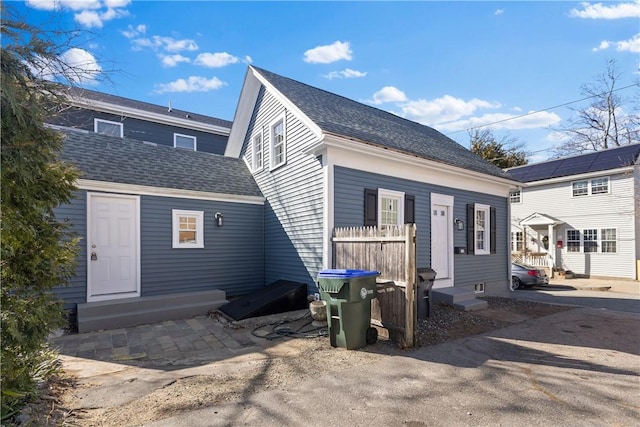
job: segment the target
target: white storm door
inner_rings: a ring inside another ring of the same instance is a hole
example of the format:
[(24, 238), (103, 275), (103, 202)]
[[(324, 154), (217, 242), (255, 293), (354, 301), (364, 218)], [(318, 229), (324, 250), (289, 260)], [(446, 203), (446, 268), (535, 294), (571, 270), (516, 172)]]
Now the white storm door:
[(453, 229), (451, 216), (451, 212), (453, 208), (453, 197), (435, 194), (431, 194), (431, 267), (436, 273), (436, 278), (433, 288), (441, 288), (453, 286)]
[(139, 235), (139, 196), (130, 196), (88, 193), (87, 236), (87, 260), (88, 264), (87, 297), (87, 302), (140, 296)]

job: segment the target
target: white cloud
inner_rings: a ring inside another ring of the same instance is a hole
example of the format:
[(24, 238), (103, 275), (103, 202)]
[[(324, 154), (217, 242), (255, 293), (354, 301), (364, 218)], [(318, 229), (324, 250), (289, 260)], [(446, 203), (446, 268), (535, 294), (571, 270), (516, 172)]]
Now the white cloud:
[(634, 53), (640, 53), (640, 32), (628, 40), (616, 42), (616, 50), (621, 52), (626, 51)]
[(392, 86), (387, 86), (374, 93), (373, 98), (370, 102), (376, 105), (384, 103), (393, 102), (403, 102), (407, 100), (405, 93), (398, 89)]
[(178, 65), (178, 64), (182, 62), (186, 62), (186, 63), (190, 62), (190, 59), (179, 54), (168, 55), (164, 55), (160, 54), (159, 57), (164, 67), (174, 67)]
[(124, 8), (132, 2), (129, 0), (107, 0), (103, 1), (97, 0), (26, 0), (27, 6), (40, 10), (55, 11), (72, 11), (78, 13), (74, 13), (74, 20), (85, 28), (102, 28), (105, 22), (126, 16), (130, 13)]
[(310, 63), (321, 63), (325, 64), (335, 62), (341, 60), (352, 60), (352, 53), (349, 42), (336, 41), (333, 44), (320, 46), (307, 50), (304, 54), (304, 61)]
[(131, 39), (145, 34), (146, 32), (146, 25), (142, 24), (140, 24), (135, 27), (131, 25), (127, 26), (127, 30), (120, 31), (126, 38)]
[(586, 2), (580, 3), (581, 9), (572, 9), (569, 13), (571, 17), (574, 17), (586, 19), (611, 19), (632, 18), (636, 18), (640, 17), (640, 0), (637, 0), (632, 2), (624, 2), (611, 5), (605, 5), (602, 3), (591, 4)]
[(237, 57), (232, 55), (226, 52), (221, 52), (217, 53), (202, 53), (197, 56), (194, 62), (195, 64), (210, 68), (219, 68), (224, 67), (230, 64), (235, 64), (241, 60)]
[(364, 77), (368, 74), (366, 72), (362, 72), (348, 68), (344, 70), (340, 71), (332, 71), (324, 76), (329, 79), (340, 78), (359, 78)]
[(155, 93), (180, 92), (208, 92), (212, 90), (216, 90), (228, 84), (215, 77), (209, 79), (199, 76), (191, 76), (186, 79), (179, 79), (169, 83), (156, 85)]
[(83, 49), (77, 48), (72, 48), (61, 54), (54, 62), (40, 58), (36, 64), (31, 64), (31, 70), (35, 76), (51, 81), (64, 80), (73, 84), (90, 85), (96, 83), (98, 78), (102, 73), (102, 69), (93, 55), (89, 52)]
[(410, 119), (421, 123), (433, 125), (458, 120), (463, 117), (471, 115), (479, 108), (496, 108), (500, 107), (500, 103), (491, 102), (478, 99), (472, 99), (468, 101), (448, 95), (445, 95), (439, 98), (431, 100), (424, 100), (410, 101), (401, 106), (403, 116)]
[(516, 115), (505, 113), (496, 113), (486, 114), (476, 117), (471, 117), (459, 120), (441, 123), (436, 123), (436, 127), (441, 131), (458, 131), (483, 126), (489, 126), (493, 129), (518, 130), (546, 128), (550, 126), (557, 125), (562, 119), (557, 114), (545, 111), (537, 112), (533, 111), (523, 115)]
[[(190, 39), (175, 39), (171, 37), (154, 35), (150, 38), (130, 38), (133, 50), (141, 50), (145, 48), (150, 48), (154, 50), (161, 50), (169, 52), (190, 51), (198, 50), (199, 47), (195, 41)], [(126, 36), (131, 35), (135, 36), (136, 31), (131, 31), (131, 27), (130, 29), (122, 34)]]
[(253, 62), (251, 57), (247, 55), (244, 59), (245, 63), (250, 64)]
[(640, 53), (640, 32), (629, 39), (615, 42), (605, 40), (600, 42), (598, 46), (592, 49), (593, 52), (609, 49), (611, 46), (615, 46), (615, 49), (620, 52), (625, 52)]
[(504, 14), (504, 9), (497, 9), (494, 13), (494, 15), (498, 16)]

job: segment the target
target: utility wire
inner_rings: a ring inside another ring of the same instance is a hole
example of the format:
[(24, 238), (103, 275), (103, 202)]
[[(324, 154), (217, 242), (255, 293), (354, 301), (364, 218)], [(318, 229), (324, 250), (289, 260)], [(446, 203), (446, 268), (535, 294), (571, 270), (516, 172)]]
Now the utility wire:
[(593, 98), (598, 97), (611, 92), (615, 92), (626, 89), (636, 86), (640, 86), (639, 82), (630, 85), (615, 89), (611, 91), (603, 92), (599, 94), (592, 95), (584, 98), (542, 109), (516, 116), (511, 117), (493, 122), (464, 129), (452, 132), (447, 134), (447, 136), (453, 135), (458, 133), (490, 126), (508, 121), (517, 119), (525, 117), (547, 111), (566, 106)]

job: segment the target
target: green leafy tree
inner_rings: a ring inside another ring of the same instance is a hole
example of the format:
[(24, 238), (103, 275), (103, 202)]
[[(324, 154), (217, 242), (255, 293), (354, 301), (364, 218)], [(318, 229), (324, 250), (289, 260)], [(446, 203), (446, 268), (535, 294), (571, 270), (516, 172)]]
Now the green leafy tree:
[(522, 144), (519, 145), (516, 138), (505, 137), (500, 140), (496, 139), (491, 129), (486, 128), (481, 130), (477, 129), (469, 133), (470, 139), (470, 150), (484, 159), (503, 169), (527, 164), (527, 157), (526, 153), (522, 148)]
[(1, 288), (1, 355), (2, 421), (14, 414), (26, 398), (34, 394), (37, 380), (42, 379), (52, 361), (46, 346), (48, 334), (66, 323), (61, 303), (52, 290), (66, 284), (74, 269), (77, 242), (69, 233), (67, 226), (56, 218), (54, 210), (58, 205), (71, 202), (78, 174), (75, 168), (60, 161), (58, 156), (63, 144), (62, 137), (55, 131), (42, 125), (47, 106), (57, 103), (54, 83), (37, 78), (34, 70), (42, 69), (43, 64), (56, 64), (61, 49), (39, 30), (18, 19), (6, 3), (2, 6), (1, 95)]

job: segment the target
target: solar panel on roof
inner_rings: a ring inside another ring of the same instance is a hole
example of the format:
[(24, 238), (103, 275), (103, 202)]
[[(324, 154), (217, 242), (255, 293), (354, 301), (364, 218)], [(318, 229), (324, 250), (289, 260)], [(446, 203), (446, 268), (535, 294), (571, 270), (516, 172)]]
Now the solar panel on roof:
[(562, 163), (558, 169), (558, 173), (556, 173), (556, 176), (564, 176), (580, 174), (588, 172), (589, 168), (595, 160), (596, 156), (594, 155), (587, 155), (583, 156), (575, 157), (563, 159)]
[(526, 182), (552, 178), (555, 176), (556, 169), (559, 167), (560, 163), (559, 161), (551, 161), (553, 162), (543, 163), (531, 167), (531, 169), (527, 174), (524, 179)]
[(606, 150), (599, 152), (597, 157), (591, 166), (588, 171), (591, 172), (610, 169), (632, 165), (640, 151), (640, 145), (635, 144), (615, 149)]

